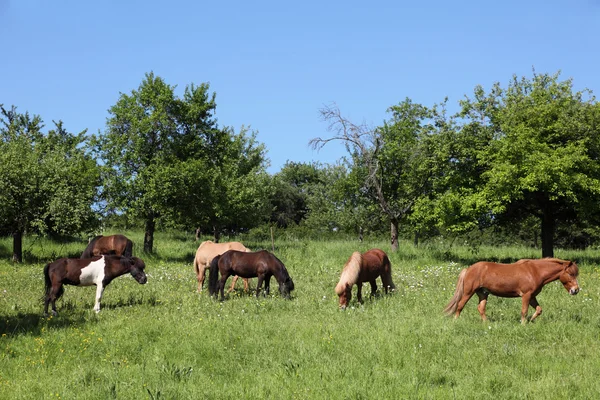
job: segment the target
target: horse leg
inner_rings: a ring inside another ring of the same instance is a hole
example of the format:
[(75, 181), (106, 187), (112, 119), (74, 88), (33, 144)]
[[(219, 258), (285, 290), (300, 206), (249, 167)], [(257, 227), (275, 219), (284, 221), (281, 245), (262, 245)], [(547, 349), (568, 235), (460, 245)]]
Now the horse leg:
[(540, 315), (541, 315), (542, 311), (542, 309), (538, 302), (537, 301), (536, 297), (533, 296), (530, 300), (529, 303), (530, 306), (536, 309), (530, 320), (531, 321), (532, 321)]
[(104, 289), (104, 285), (101, 283), (97, 285), (95, 302), (94, 309), (95, 312), (98, 313), (100, 312), (100, 301), (102, 297)]
[(202, 292), (203, 284), (205, 277), (206, 269), (207, 265), (200, 265), (198, 269), (198, 273), (197, 277), (198, 283), (198, 292)]
[(459, 317), (462, 310), (466, 304), (474, 294), (474, 290), (469, 292), (463, 293), (463, 294), (457, 305), (457, 307), (454, 318), (456, 318), (455, 319)]
[(489, 294), (481, 289), (480, 289), (476, 291), (476, 293), (479, 299), (478, 310), (480, 314), (483, 321), (487, 321), (487, 318), (485, 312), (486, 305), (488, 297)]
[(270, 284), (271, 276), (266, 276), (265, 279), (265, 296), (268, 296), (270, 293)]
[(260, 291), (262, 285), (265, 278), (265, 276), (263, 275), (258, 275), (258, 280), (256, 292), (256, 296), (258, 299)]
[(63, 284), (59, 282), (58, 284), (53, 284), (50, 289), (45, 301), (45, 308), (44, 315), (47, 315), (48, 307), (51, 302), (52, 308), (52, 315), (55, 316), (57, 315), (56, 306), (56, 300), (58, 300), (64, 292)]
[(249, 279), (247, 278), (243, 278), (244, 290), (246, 292), (250, 291), (249, 290)]
[(376, 280), (374, 279), (370, 281), (371, 289), (371, 296), (375, 296), (376, 295), (377, 287)]
[(362, 303), (362, 283), (363, 282), (359, 281), (356, 283), (357, 287), (357, 301), (360, 303)]
[(220, 301), (224, 301), (224, 288), (227, 280), (229, 276), (228, 274), (222, 274), (221, 278), (219, 281), (219, 285), (218, 289), (220, 292)]
[(525, 293), (522, 297), (521, 323), (526, 325), (527, 319), (527, 314), (530, 302), (533, 298), (530, 293), (526, 294)]
[(232, 292), (235, 288), (236, 283), (239, 278), (236, 274), (232, 279), (232, 283), (230, 288), (227, 293), (228, 293)]

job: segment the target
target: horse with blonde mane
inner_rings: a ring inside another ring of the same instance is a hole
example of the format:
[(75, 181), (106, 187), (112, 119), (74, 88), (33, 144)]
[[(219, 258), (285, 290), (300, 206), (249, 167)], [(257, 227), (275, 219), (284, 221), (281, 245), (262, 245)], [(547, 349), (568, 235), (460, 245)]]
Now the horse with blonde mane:
[(486, 305), (489, 294), (501, 297), (522, 297), (521, 324), (525, 324), (529, 305), (536, 310), (529, 321), (532, 321), (542, 313), (542, 309), (535, 297), (542, 291), (543, 286), (558, 279), (572, 296), (579, 292), (578, 278), (579, 270), (575, 262), (553, 258), (546, 258), (542, 259), (524, 259), (512, 264), (501, 264), (483, 261), (474, 264), (460, 272), (455, 292), (452, 298), (444, 310), (446, 314), (458, 318), (465, 305), (475, 293), (479, 299), (478, 310), (483, 321), (487, 320), (485, 312)]
[(395, 286), (392, 279), (391, 263), (386, 253), (379, 249), (372, 249), (362, 254), (359, 252), (354, 252), (349, 259), (343, 269), (340, 280), (335, 289), (336, 294), (339, 296), (339, 307), (344, 310), (350, 301), (352, 296), (352, 289), (353, 285), (357, 284), (357, 298), (358, 302), (362, 302), (362, 286), (363, 282), (370, 282), (373, 296), (377, 290), (376, 278), (380, 277), (386, 294), (390, 290), (394, 290)]
[[(198, 292), (201, 292), (205, 278), (205, 271), (208, 269), (213, 258), (224, 253), (229, 250), (235, 250), (245, 252), (250, 252), (252, 251), (239, 242), (235, 242), (215, 243), (209, 240), (201, 243), (197, 250), (194, 261), (194, 268), (198, 282)], [(239, 276), (234, 276), (232, 284), (228, 292), (233, 291)], [(247, 291), (249, 286), (247, 278), (244, 278), (244, 290)]]

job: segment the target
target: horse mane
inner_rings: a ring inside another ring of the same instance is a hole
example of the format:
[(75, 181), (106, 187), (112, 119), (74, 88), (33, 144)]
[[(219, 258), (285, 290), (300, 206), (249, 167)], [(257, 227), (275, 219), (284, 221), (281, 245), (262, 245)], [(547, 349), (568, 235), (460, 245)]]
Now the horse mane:
[(354, 252), (349, 259), (344, 267), (339, 281), (335, 289), (336, 294), (339, 295), (343, 293), (347, 285), (353, 286), (357, 282), (362, 262), (362, 256), (360, 252)]

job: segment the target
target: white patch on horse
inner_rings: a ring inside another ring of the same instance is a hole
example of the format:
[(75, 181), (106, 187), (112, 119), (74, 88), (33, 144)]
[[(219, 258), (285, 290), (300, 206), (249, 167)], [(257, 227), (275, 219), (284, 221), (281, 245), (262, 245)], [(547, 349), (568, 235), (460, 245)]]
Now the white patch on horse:
[(105, 274), (105, 260), (103, 255), (99, 260), (91, 262), (88, 266), (81, 269), (80, 280), (79, 286), (84, 286), (97, 285), (101, 284), (104, 278)]
[(95, 285), (97, 286), (94, 310), (97, 314), (100, 310), (100, 301), (103, 294), (104, 288), (102, 283), (105, 276), (105, 260), (103, 255), (99, 260), (91, 262), (87, 267), (85, 267), (81, 270), (80, 281), (79, 286), (86, 286)]

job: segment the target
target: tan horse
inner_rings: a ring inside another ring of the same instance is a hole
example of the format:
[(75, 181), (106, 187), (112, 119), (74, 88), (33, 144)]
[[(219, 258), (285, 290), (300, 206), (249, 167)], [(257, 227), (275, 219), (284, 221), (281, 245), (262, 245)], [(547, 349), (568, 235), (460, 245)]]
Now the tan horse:
[(346, 308), (352, 296), (351, 291), (354, 284), (358, 286), (357, 295), (358, 302), (362, 302), (362, 282), (370, 282), (373, 296), (377, 289), (376, 278), (380, 276), (386, 294), (390, 290), (394, 290), (395, 286), (392, 280), (391, 262), (385, 252), (379, 249), (372, 249), (362, 254), (359, 252), (354, 252), (344, 267), (341, 275), (340, 280), (335, 289), (336, 294), (339, 296), (339, 305), (342, 310)]
[[(251, 250), (245, 247), (242, 243), (238, 242), (215, 243), (209, 240), (202, 242), (197, 250), (194, 261), (194, 269), (197, 276), (198, 284), (198, 292), (201, 292), (205, 278), (205, 271), (208, 269), (213, 258), (224, 253), (229, 250), (235, 250), (245, 252), (250, 252)], [(233, 290), (239, 276), (235, 276), (230, 289), (229, 292)], [(248, 292), (248, 279), (244, 277), (244, 290)]]
[(530, 320), (531, 322), (542, 313), (542, 309), (535, 297), (542, 291), (543, 286), (558, 279), (572, 296), (579, 292), (578, 277), (579, 271), (578, 266), (572, 261), (550, 258), (543, 259), (524, 259), (512, 264), (501, 264), (483, 261), (474, 264), (460, 272), (454, 296), (443, 311), (448, 315), (454, 315), (454, 318), (458, 318), (465, 305), (475, 293), (479, 299), (478, 310), (483, 321), (487, 320), (485, 309), (489, 293), (501, 297), (522, 297), (521, 323), (525, 323), (529, 306), (533, 307), (535, 311)]

